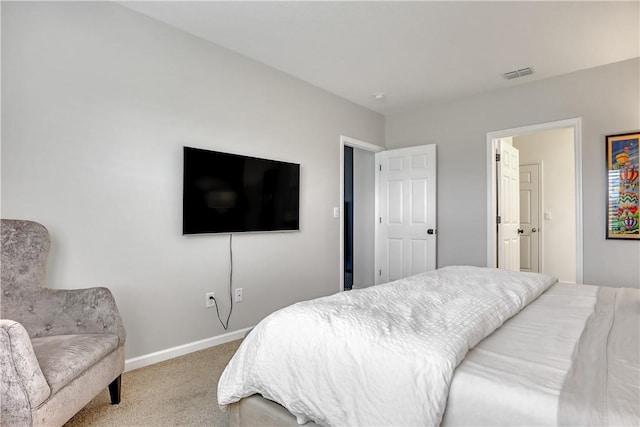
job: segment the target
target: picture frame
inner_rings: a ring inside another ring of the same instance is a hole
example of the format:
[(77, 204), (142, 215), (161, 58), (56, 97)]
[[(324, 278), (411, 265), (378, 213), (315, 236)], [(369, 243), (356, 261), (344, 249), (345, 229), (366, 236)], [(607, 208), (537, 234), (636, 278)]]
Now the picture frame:
[(640, 241), (640, 206), (639, 202), (640, 196), (640, 183), (639, 174), (640, 168), (639, 151), (640, 131), (638, 132), (610, 135), (606, 135), (606, 162), (607, 184), (607, 216), (606, 238), (610, 239), (633, 240)]

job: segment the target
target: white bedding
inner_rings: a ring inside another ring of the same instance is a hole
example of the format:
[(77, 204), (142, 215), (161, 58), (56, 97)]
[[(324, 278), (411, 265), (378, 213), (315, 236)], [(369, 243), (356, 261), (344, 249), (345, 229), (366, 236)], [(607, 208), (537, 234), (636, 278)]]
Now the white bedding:
[(567, 373), (571, 367), (574, 350), (589, 317), (593, 313), (598, 288), (594, 286), (558, 283), (471, 350), (456, 370), (450, 389), (446, 412), (443, 421), (442, 426), (511, 426), (515, 425), (546, 426), (558, 426), (558, 413), (559, 397)]
[(441, 421), (453, 372), (468, 350), (536, 298), (556, 280), (548, 276), (473, 267), (449, 267), (386, 284), (295, 304), (271, 315), (261, 322), (245, 340), (223, 373), (218, 386), (218, 403), (224, 406), (256, 393), (283, 405), (302, 422), (309, 420), (325, 425), (437, 425)]
[(558, 283), (472, 349), (456, 370), (450, 389), (443, 426), (508, 426), (519, 425), (542, 426), (640, 426), (640, 291), (636, 289), (614, 288)]

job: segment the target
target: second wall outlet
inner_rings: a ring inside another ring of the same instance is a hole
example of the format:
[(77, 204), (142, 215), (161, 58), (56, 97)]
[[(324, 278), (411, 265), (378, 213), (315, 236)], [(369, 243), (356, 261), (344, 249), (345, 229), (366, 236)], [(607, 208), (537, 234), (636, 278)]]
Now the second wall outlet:
[(243, 300), (243, 288), (236, 288), (235, 291), (235, 296), (234, 301), (237, 302), (242, 302)]
[(215, 302), (215, 296), (214, 292), (209, 292), (205, 294), (205, 307), (208, 308), (214, 307), (216, 303)]

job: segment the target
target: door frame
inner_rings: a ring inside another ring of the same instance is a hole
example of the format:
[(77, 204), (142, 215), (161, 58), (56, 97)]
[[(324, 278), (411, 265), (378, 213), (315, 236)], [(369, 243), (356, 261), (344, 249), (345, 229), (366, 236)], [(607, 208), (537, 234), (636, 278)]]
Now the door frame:
[[(375, 153), (386, 150), (386, 148), (353, 138), (341, 135), (339, 145), (339, 155), (340, 161), (339, 172), (339, 199), (340, 203), (338, 208), (339, 228), (339, 291), (344, 291), (344, 259), (345, 255), (344, 250), (344, 209), (343, 211), (344, 201), (344, 147), (347, 146), (368, 151)], [(378, 194), (377, 181), (375, 175), (372, 178), (375, 184), (375, 204), (378, 205)], [(377, 227), (375, 233), (375, 240), (377, 243)], [(376, 213), (375, 211), (370, 214), (375, 218)]]
[(569, 119), (490, 132), (486, 134), (487, 198), (487, 266), (496, 268), (497, 263), (496, 221), (497, 215), (496, 170), (496, 139), (514, 136), (518, 136), (550, 130), (572, 128), (574, 136), (574, 151), (575, 173), (576, 240), (575, 244), (576, 258), (576, 283), (583, 283), (583, 209), (582, 186), (582, 147), (581, 118)]

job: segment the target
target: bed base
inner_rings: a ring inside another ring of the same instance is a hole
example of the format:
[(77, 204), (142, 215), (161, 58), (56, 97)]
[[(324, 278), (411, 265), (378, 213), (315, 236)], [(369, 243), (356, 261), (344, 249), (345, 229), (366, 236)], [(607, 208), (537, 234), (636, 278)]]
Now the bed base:
[[(267, 426), (290, 427), (298, 427), (299, 425), (295, 417), (286, 409), (280, 405), (257, 394), (242, 399), (238, 402), (229, 405), (230, 417), (230, 427), (250, 427)], [(309, 422), (303, 425), (306, 427), (321, 427), (313, 422)]]

